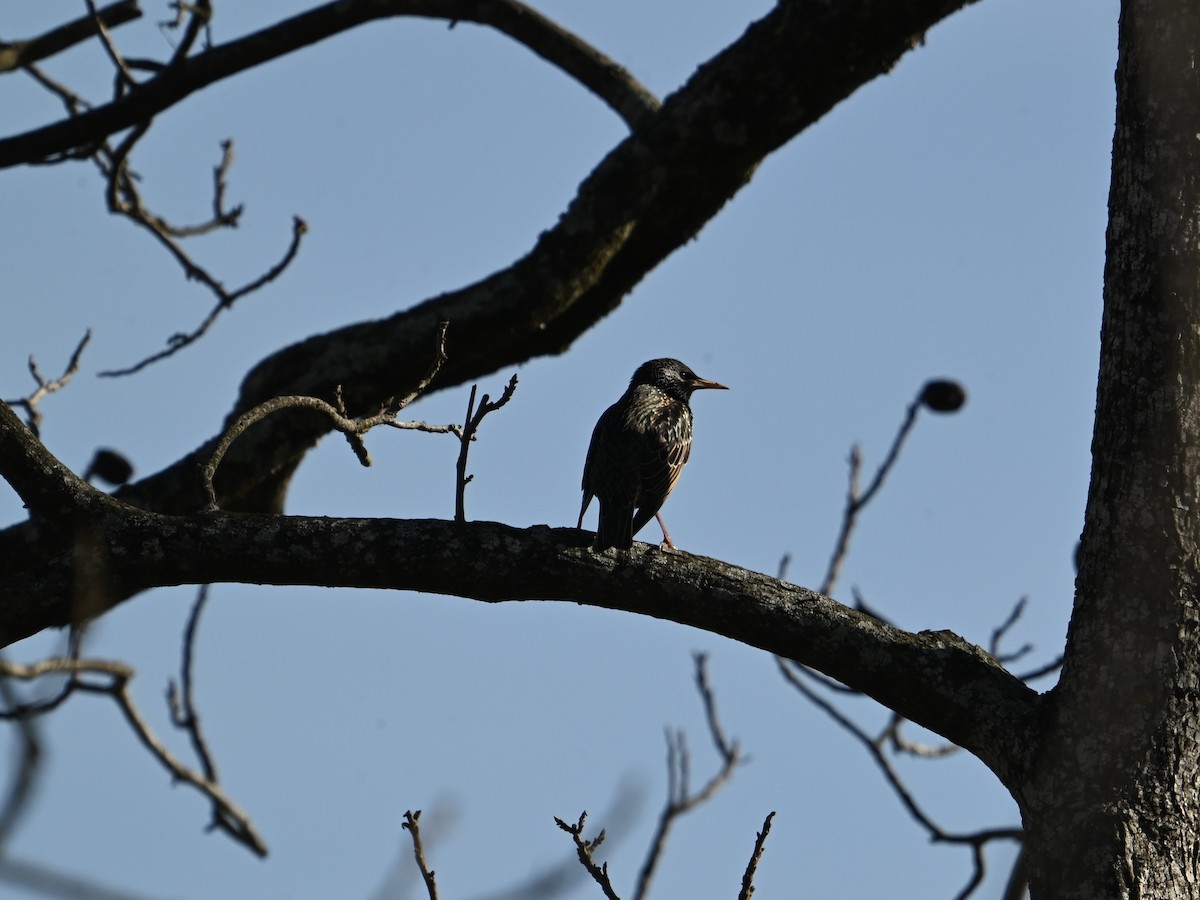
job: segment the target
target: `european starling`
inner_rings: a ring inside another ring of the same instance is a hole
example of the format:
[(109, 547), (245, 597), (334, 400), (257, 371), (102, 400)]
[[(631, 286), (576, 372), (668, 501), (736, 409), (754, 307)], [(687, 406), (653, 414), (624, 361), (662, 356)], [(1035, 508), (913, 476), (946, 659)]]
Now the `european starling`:
[(601, 551), (611, 547), (630, 549), (634, 535), (654, 516), (663, 528), (664, 546), (674, 547), (658, 513), (670, 493), (690, 455), (694, 420), (688, 400), (696, 389), (728, 389), (725, 385), (698, 377), (689, 367), (676, 359), (655, 359), (642, 364), (635, 372), (624, 395), (601, 415), (593, 431), (582, 478), (583, 501), (577, 527), (582, 527), (583, 516), (594, 495), (599, 499), (600, 508), (595, 549)]

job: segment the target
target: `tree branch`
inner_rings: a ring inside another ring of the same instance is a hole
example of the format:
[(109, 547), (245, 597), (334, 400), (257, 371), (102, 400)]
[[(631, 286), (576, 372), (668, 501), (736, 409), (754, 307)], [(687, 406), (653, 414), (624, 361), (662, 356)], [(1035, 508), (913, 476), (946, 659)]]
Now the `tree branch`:
[(402, 828), (410, 832), (413, 846), (415, 860), (426, 886), (429, 900), (438, 900), (438, 893), (434, 871), (429, 868), (425, 856), (419, 827), (420, 809), (415, 812), (410, 810), (405, 812)]
[[(48, 627), (69, 625), (78, 615), (73, 596), (80, 576), (93, 583), (99, 612), (147, 588), (170, 584), (231, 582), (391, 588), (453, 595), (488, 601), (557, 599), (654, 616), (710, 631), (812, 666), (975, 753), (1008, 785), (1017, 774), (1038, 707), (1037, 695), (981, 649), (948, 632), (907, 633), (811, 591), (720, 562), (684, 553), (664, 555), (641, 544), (620, 558), (588, 552), (586, 536), (572, 528), (515, 528), (488, 522), (460, 523), (432, 520), (358, 520), (222, 513), (175, 517), (145, 512), (98, 494), (89, 541), (44, 561), (0, 553), (7, 603), (0, 624), (0, 642), (7, 644)], [(0, 470), (13, 437), (2, 425), (6, 408), (0, 408)], [(379, 565), (384, 560), (403, 560), (402, 565)], [(612, 591), (613, 579), (620, 579), (622, 590)]]
[(363, 24), (380, 19), (404, 16), (471, 22), (492, 27), (532, 50), (576, 79), (625, 118), (632, 127), (657, 109), (658, 102), (622, 68), (574, 35), (515, 0), (338, 0), (298, 15), (244, 37), (186, 58), (177, 58), (157, 76), (139, 84), (137, 89), (107, 104), (53, 124), (0, 140), (0, 168), (52, 159), (98, 143), (117, 132), (146, 122), (200, 89)]
[(0, 73), (6, 72), (25, 67), (61, 52), (98, 34), (98, 26), (113, 28), (142, 16), (136, 0), (121, 0), (104, 8), (61, 25), (35, 38), (0, 44)]

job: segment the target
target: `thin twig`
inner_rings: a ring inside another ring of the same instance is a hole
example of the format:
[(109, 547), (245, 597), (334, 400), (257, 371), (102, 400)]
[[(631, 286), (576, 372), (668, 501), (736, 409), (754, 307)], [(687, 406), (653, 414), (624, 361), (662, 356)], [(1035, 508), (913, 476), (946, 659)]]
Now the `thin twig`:
[(938, 745), (929, 745), (909, 740), (901, 734), (901, 728), (906, 719), (897, 713), (892, 712), (888, 724), (878, 738), (878, 742), (887, 742), (895, 752), (921, 758), (939, 758), (959, 752), (961, 748), (957, 745), (949, 742)]
[(132, 74), (114, 43), (107, 26), (105, 19), (100, 13), (93, 0), (85, 0), (95, 28), (104, 49), (117, 70), (118, 74), (118, 81), (114, 99), (119, 99), (124, 93), (126, 89), (134, 87), (136, 82)]
[(1055, 673), (1061, 669), (1063, 664), (1063, 657), (1061, 656), (1045, 664), (1030, 671), (1016, 675), (1021, 681), (1027, 682), (1041, 678)]
[(588, 841), (582, 836), (587, 815), (586, 809), (581, 814), (577, 823), (573, 825), (568, 824), (558, 817), (554, 819), (558, 827), (571, 835), (575, 844), (579, 860), (599, 886), (608, 900), (620, 900), (612, 886), (607, 870), (607, 863), (597, 865), (592, 854), (603, 842), (606, 836), (603, 829), (594, 840)]
[(168, 704), (173, 724), (187, 733), (195, 753), (201, 764), (205, 777), (214, 783), (219, 780), (216, 766), (205, 739), (194, 700), (193, 681), (193, 668), (194, 650), (200, 616), (209, 596), (209, 585), (205, 584), (198, 587), (196, 598), (192, 605), (184, 632), (181, 655), (179, 689), (171, 682), (168, 689)]
[[(12, 779), (7, 796), (0, 808), (0, 857), (8, 856), (5, 851), (18, 823), (28, 808), (41, 772), (42, 748), (39, 728), (32, 718), (20, 717), (16, 721), (20, 745), (20, 751), (14, 762)], [(0, 678), (0, 697), (8, 710), (20, 706), (14, 687), (7, 678)], [(0, 665), (4, 660), (0, 656)]]
[(921, 401), (919, 396), (908, 407), (904, 418), (886, 457), (877, 470), (866, 490), (860, 493), (859, 485), (862, 463), (861, 448), (856, 444), (852, 446), (849, 459), (850, 472), (846, 503), (841, 526), (826, 573), (818, 592), (827, 595), (833, 590), (842, 564), (848, 552), (850, 539), (860, 512), (873, 498), (881, 487), (886, 477), (896, 462), (904, 442), (915, 424)]
[(456, 465), (455, 521), (462, 523), (466, 522), (465, 507), (465, 486), (472, 481), (475, 476), (466, 474), (467, 458), (470, 444), (474, 439), (479, 426), (486, 415), (501, 408), (511, 400), (518, 382), (518, 377), (514, 373), (497, 402), (491, 402), (488, 394), (484, 394), (476, 411), (475, 406), (477, 385), (472, 385), (464, 423), (459, 434), (460, 449)]
[[(65, 674), (71, 677), (67, 694), (78, 691), (110, 696), (118, 706), (140, 742), (174, 779), (191, 785), (208, 798), (214, 809), (214, 822), (234, 839), (259, 856), (267, 855), (267, 847), (245, 813), (229, 798), (218, 784), (185, 765), (173, 755), (155, 734), (134, 703), (128, 687), (135, 670), (121, 662), (91, 659), (58, 658), (44, 659), (28, 665), (0, 661), (0, 675), (23, 680), (31, 680), (53, 674)], [(105, 676), (103, 681), (93, 681), (82, 676)], [(45, 712), (50, 707), (36, 704), (37, 712)], [(25, 707), (25, 714), (35, 707), (32, 703)]]
[(96, 24), (97, 20), (107, 28), (113, 28), (139, 18), (141, 13), (136, 0), (121, 0), (83, 17), (73, 20), (31, 39), (9, 42), (0, 42), (0, 72), (7, 72), (24, 67), (28, 67), (41, 60), (57, 54), (89, 39), (97, 34)]
[[(189, 13), (188, 22), (183, 38), (176, 47), (166, 68), (176, 68), (181, 66), (202, 30), (207, 31), (211, 26), (212, 12), (210, 0), (194, 0), (187, 2), (177, 0), (172, 4), (176, 10), (175, 20), (160, 24), (169, 28), (178, 28), (181, 24), (184, 16)], [(211, 33), (208, 42), (211, 47)]]
[(23, 398), (5, 401), (10, 407), (19, 407), (25, 411), (27, 425), (34, 435), (40, 437), (40, 425), (43, 418), (38, 406), (47, 395), (65, 387), (78, 372), (82, 354), (91, 338), (91, 329), (89, 328), (74, 350), (62, 374), (56, 379), (48, 380), (42, 375), (32, 353), (28, 359), (28, 368), (36, 386), (33, 392)]
[(754, 892), (753, 879), (764, 850), (765, 842), (770, 830), (775, 811), (771, 811), (766, 817), (761, 831), (757, 833), (754, 849), (743, 876), (741, 889), (738, 896), (738, 900), (749, 900)]
[(428, 894), (429, 900), (438, 900), (438, 894), (434, 871), (429, 868), (425, 858), (418, 822), (421, 815), (421, 810), (414, 811), (405, 811), (404, 816), (405, 820), (401, 827), (411, 832), (415, 859), (425, 883)]
[(911, 817), (928, 833), (931, 841), (964, 845), (972, 847), (973, 869), (967, 884), (955, 900), (965, 900), (982, 881), (986, 862), (983, 851), (986, 844), (995, 840), (1023, 840), (1023, 832), (1018, 828), (987, 829), (969, 833), (953, 833), (945, 831), (925, 813), (898, 774), (883, 749), (888, 730), (875, 740), (833, 705), (807, 686), (784, 660), (777, 657), (777, 664), (784, 679), (864, 746)]
[(203, 337), (212, 327), (224, 311), (228, 309), (239, 299), (265, 286), (279, 277), (295, 259), (308, 226), (299, 216), (294, 217), (292, 238), (284, 257), (260, 277), (236, 290), (230, 291), (191, 259), (166, 232), (157, 229), (147, 221), (133, 216), (135, 221), (148, 227), (168, 249), (183, 267), (188, 277), (201, 282), (217, 296), (217, 302), (199, 325), (190, 332), (173, 334), (169, 337), (167, 347), (125, 368), (107, 370), (97, 373), (101, 377), (118, 377), (134, 374), (154, 363), (171, 356)]
[(1027, 604), (1028, 597), (1021, 597), (1014, 606), (1008, 617), (993, 630), (988, 648), (989, 653), (1001, 663), (1006, 665), (1019, 659), (1024, 656), (1032, 650), (1032, 645), (1026, 644), (1015, 651), (1007, 654), (1001, 652), (1000, 645), (1003, 639), (1018, 621), (1023, 613)]
[(1022, 900), (1027, 896), (1029, 876), (1028, 869), (1028, 862), (1024, 844), (1022, 844), (1015, 859), (1001, 900)]
[(696, 684), (704, 705), (709, 732), (722, 760), (720, 768), (697, 793), (692, 793), (689, 786), (690, 774), (690, 758), (683, 732), (667, 732), (668, 760), (668, 798), (660, 815), (659, 822), (639, 874), (634, 894), (635, 900), (642, 900), (646, 897), (653, 874), (665, 848), (669, 830), (676, 819), (704, 803), (729, 780), (742, 757), (737, 743), (727, 741), (716, 717), (715, 701), (707, 680), (706, 657), (702, 654), (695, 654)]

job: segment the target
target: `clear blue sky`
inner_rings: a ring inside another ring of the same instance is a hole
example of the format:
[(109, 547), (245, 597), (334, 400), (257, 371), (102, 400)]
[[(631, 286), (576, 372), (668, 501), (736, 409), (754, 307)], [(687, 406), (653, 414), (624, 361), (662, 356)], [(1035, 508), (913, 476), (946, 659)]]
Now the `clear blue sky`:
[[(680, 547), (772, 574), (788, 552), (794, 582), (817, 586), (842, 513), (848, 448), (861, 441), (868, 466), (879, 462), (909, 401), (928, 377), (955, 377), (970, 391), (962, 414), (922, 419), (886, 489), (861, 524), (837, 596), (857, 587), (871, 605), (905, 629), (950, 629), (982, 643), (1022, 595), (1030, 600), (1011, 645), (1035, 644), (1031, 665), (1056, 656), (1065, 633), (1088, 474), (1112, 123), (1117, 4), (1112, 0), (984, 0), (931, 31), (924, 45), (768, 160), (734, 202), (565, 355), (524, 365), (513, 404), (487, 421), (472, 454), (468, 515), (513, 524), (574, 525), (583, 458), (594, 421), (645, 358), (675, 355), (733, 390), (696, 396), (696, 451), (664, 514)], [(196, 793), (171, 785), (103, 698), (77, 697), (45, 723), (46, 779), (10, 853), (145, 898), (373, 898), (411, 848), (400, 826), (405, 809), (425, 809), (430, 857), (445, 897), (487, 897), (572, 853), (551, 817), (575, 818), (584, 809), (609, 830), (609, 866), (617, 891), (628, 898), (665, 789), (663, 726), (687, 729), (698, 781), (715, 765), (692, 680), (691, 652), (706, 651), (724, 725), (752, 757), (715, 801), (678, 825), (659, 874), (654, 897), (734, 897), (762, 817), (777, 810), (755, 897), (953, 897), (970, 872), (966, 851), (928, 845), (856, 743), (781, 683), (768, 654), (681, 626), (561, 603), (490, 604), (400, 593), (217, 586), (197, 643), (197, 697), (224, 782), (271, 843), (266, 862), (204, 829), (208, 809)], [(6, 325), (0, 332), (0, 397), (27, 392), (26, 355), (55, 371), (89, 325), (95, 333), (77, 380), (44, 403), (47, 446), (78, 471), (98, 445), (120, 448), (148, 475), (216, 433), (249, 366), (284, 344), (345, 323), (384, 315), (507, 266), (556, 220), (581, 180), (626, 131), (606, 106), (526, 50), (477, 26), (396, 20), (365, 27), (202, 92), (159, 118), (134, 158), (148, 203), (178, 221), (204, 218), (220, 139), (236, 140), (230, 199), (247, 205), (243, 227), (193, 244), (195, 256), (233, 286), (254, 277), (285, 249), (294, 213), (312, 227), (297, 263), (274, 285), (238, 305), (202, 343), (132, 379), (98, 380), (96, 371), (133, 362), (203, 318), (210, 301), (145, 234), (104, 213), (100, 180), (87, 163), (0, 172), (3, 255)], [(453, 438), (386, 431), (367, 437), (377, 465), (361, 469), (341, 440), (327, 440), (299, 470), (288, 511), (335, 516), (449, 517), (453, 511)], [(600, 47), (663, 97), (771, 5), (555, 1), (536, 7)], [(163, 700), (193, 588), (142, 595), (96, 625), (88, 653), (134, 664), (136, 697), (161, 731), (169, 731)], [(966, 757), (902, 765), (919, 799), (947, 830), (1016, 825), (1016, 808), (982, 765)], [(25, 78), (0, 80), (6, 133), (55, 118), (59, 109)], [(98, 45), (57, 57), (46, 69), (98, 101), (111, 78)], [(306, 5), (217, 3), (216, 39), (224, 42)], [(2, 37), (13, 40), (80, 13), (80, 3), (45, 3), (6, 10)], [(129, 55), (164, 55), (163, 8), (145, 3), (145, 21), (116, 32)], [(411, 414), (433, 422), (461, 418), (466, 388), (423, 400)], [(998, 846), (982, 897), (998, 897), (1012, 848)], [(641, 798), (634, 821), (601, 819), (623, 789)], [(53, 635), (14, 648), (12, 658), (31, 661), (59, 646)], [(861, 699), (848, 708), (873, 730), (885, 719), (878, 706)], [(18, 520), (20, 503), (3, 488), (0, 514)], [(495, 395), (510, 371), (480, 383)], [(600, 897), (586, 880), (569, 897)]]

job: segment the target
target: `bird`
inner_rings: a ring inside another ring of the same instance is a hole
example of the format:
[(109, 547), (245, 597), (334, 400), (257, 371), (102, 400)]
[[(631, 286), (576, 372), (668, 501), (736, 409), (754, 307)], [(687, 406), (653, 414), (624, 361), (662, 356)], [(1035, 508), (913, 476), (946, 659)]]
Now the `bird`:
[(690, 454), (693, 431), (693, 416), (689, 402), (693, 392), (700, 389), (729, 390), (724, 384), (702, 378), (678, 359), (663, 358), (647, 361), (636, 369), (624, 394), (600, 416), (592, 434), (582, 477), (583, 500), (576, 528), (582, 528), (583, 517), (593, 497), (599, 499), (599, 520), (593, 549), (601, 552), (609, 548), (631, 549), (634, 535), (653, 518), (657, 518), (663, 532), (663, 548), (675, 548), (658, 512), (676, 484)]

